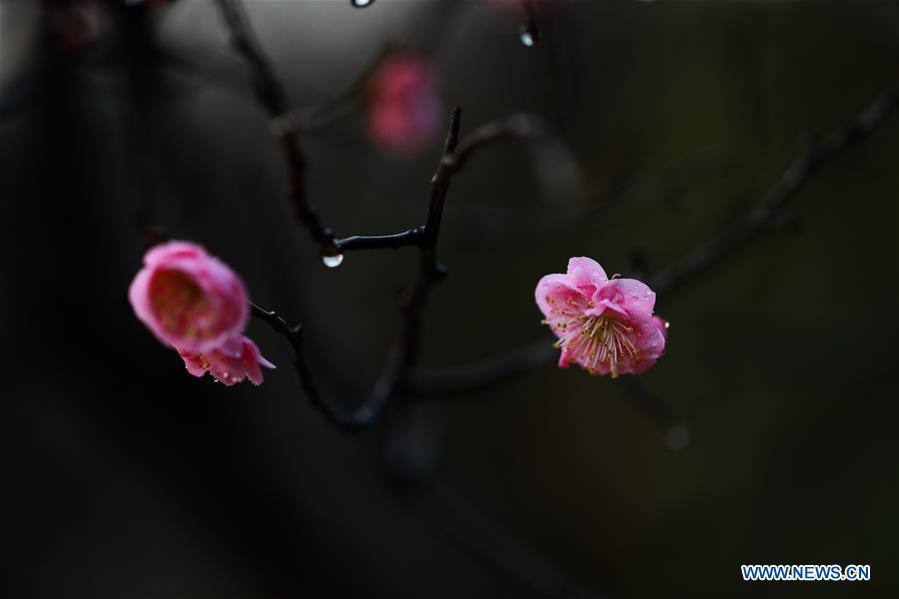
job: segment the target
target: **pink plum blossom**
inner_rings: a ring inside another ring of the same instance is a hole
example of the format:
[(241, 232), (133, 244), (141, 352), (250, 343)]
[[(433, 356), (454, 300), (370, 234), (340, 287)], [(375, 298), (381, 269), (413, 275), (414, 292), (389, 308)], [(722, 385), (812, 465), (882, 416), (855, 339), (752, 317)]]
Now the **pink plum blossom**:
[(569, 260), (566, 274), (548, 274), (539, 281), (535, 293), (538, 306), (545, 316), (544, 321), (559, 339), (555, 346), (562, 349), (558, 365), (564, 369), (573, 361), (593, 374), (602, 375), (609, 374), (614, 378), (624, 373), (639, 374), (649, 369), (664, 352), (668, 323), (652, 314), (656, 295), (647, 285), (634, 279), (618, 278), (609, 279), (601, 266), (591, 258), (574, 257)]
[(184, 361), (187, 371), (197, 377), (202, 377), (206, 372), (210, 372), (215, 379), (228, 387), (247, 379), (257, 386), (263, 382), (263, 377), (260, 365), (272, 369), (276, 367), (262, 356), (254, 342), (246, 336), (240, 336), (238, 340), (240, 352), (236, 354), (231, 354), (218, 350), (202, 353), (179, 350), (180, 355)]
[(245, 329), (249, 315), (247, 294), (240, 278), (224, 263), (207, 253), (203, 247), (189, 242), (171, 241), (151, 248), (144, 256), (144, 266), (135, 277), (129, 289), (129, 299), (138, 318), (165, 344), (184, 351), (207, 352), (214, 349), (222, 349), (231, 354), (239, 351), (239, 335)]
[(370, 136), (377, 142), (389, 150), (399, 153), (412, 153), (431, 141), (440, 126), (441, 103), (437, 93), (437, 76), (431, 64), (422, 57), (408, 54), (396, 54), (385, 59), (375, 70), (368, 84), (367, 125)]
[(207, 370), (219, 381), (229, 386), (246, 379), (258, 385), (263, 381), (260, 366), (275, 367), (262, 357), (256, 345), (243, 334), (250, 313), (246, 291), (240, 278), (226, 265), (197, 244), (181, 241), (170, 241), (151, 248), (144, 256), (144, 267), (137, 273), (129, 289), (129, 300), (137, 316), (163, 344), (178, 350), (189, 373), (201, 377)]

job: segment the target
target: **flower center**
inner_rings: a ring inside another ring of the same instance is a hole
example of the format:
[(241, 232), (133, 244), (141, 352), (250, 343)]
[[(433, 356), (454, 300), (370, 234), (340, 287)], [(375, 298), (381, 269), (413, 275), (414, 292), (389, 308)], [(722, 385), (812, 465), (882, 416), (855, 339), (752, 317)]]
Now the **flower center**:
[(631, 339), (634, 329), (605, 313), (597, 317), (589, 317), (583, 320), (581, 334), (576, 335), (564, 344), (562, 339), (557, 343), (557, 347), (564, 346), (570, 352), (576, 352), (587, 357), (583, 365), (593, 374), (603, 365), (607, 365), (612, 378), (617, 378), (620, 372), (619, 363), (622, 359), (637, 359), (639, 352)]
[(170, 333), (187, 335), (195, 338), (208, 336), (207, 331), (198, 329), (197, 318), (208, 309), (208, 302), (203, 291), (195, 281), (185, 273), (175, 270), (164, 270), (160, 269), (152, 279), (149, 291), (151, 303), (162, 324), (163, 328)]

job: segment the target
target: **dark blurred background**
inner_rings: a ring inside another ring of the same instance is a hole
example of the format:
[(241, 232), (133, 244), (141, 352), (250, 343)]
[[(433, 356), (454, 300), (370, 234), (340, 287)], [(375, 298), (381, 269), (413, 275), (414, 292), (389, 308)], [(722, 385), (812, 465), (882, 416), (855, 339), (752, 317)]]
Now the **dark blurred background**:
[[(133, 316), (125, 292), (141, 261), (143, 224), (202, 243), (241, 273), (254, 300), (306, 325), (314, 365), (334, 401), (350, 406), (366, 393), (400, 324), (394, 291), (417, 272), (415, 250), (354, 253), (337, 269), (325, 269), (284, 197), (285, 167), (215, 3), (34, 2), (0, 1), (0, 178), (3, 276), (0, 529), (3, 597), (476, 597), (899, 596), (897, 226), (899, 119), (888, 120), (870, 138), (821, 169), (797, 199), (788, 226), (763, 237), (656, 304), (671, 324), (668, 352), (640, 382), (689, 430), (669, 431), (635, 401), (627, 379), (592, 378), (579, 370), (540, 369), (480, 393), (397, 405), (368, 433), (351, 437), (330, 427), (296, 387), (287, 344), (258, 322), (249, 331), (277, 368), (262, 385), (229, 388), (191, 377)], [(460, 365), (547, 335), (531, 295), (539, 276), (564, 270), (569, 255), (591, 255), (610, 272), (630, 272), (635, 251), (653, 272), (718, 234), (752, 206), (814, 137), (849, 122), (879, 95), (897, 88), (899, 5), (893, 1), (544, 1), (538, 14), (543, 40), (531, 49), (517, 39), (524, 16), (515, 3), (380, 0), (362, 11), (344, 1), (250, 1), (246, 12), (298, 108), (337, 97), (389, 42), (430, 58), (440, 73), (442, 101), (464, 106), (463, 130), (521, 110), (542, 116), (562, 140), (536, 149), (512, 142), (485, 149), (452, 184), (439, 251), (450, 272), (426, 308), (423, 366)], [(390, 233), (421, 224), (440, 141), (412, 156), (391, 156), (367, 138), (360, 112), (306, 135), (309, 194), (338, 235)], [(742, 583), (738, 566), (745, 563), (871, 564), (870, 583)]]

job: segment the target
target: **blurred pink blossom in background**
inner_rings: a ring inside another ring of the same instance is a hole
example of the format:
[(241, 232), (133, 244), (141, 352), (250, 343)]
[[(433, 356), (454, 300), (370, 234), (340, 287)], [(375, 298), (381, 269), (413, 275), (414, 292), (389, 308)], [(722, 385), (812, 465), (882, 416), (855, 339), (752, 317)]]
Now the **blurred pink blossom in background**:
[(432, 141), (441, 124), (441, 102), (437, 92), (437, 75), (431, 64), (422, 57), (408, 54), (398, 54), (388, 57), (376, 68), (370, 79), (367, 91), (367, 126), (369, 134), (376, 143), (393, 152), (406, 154), (414, 152)]
[(617, 376), (626, 373), (639, 374), (650, 368), (663, 353), (665, 348), (667, 323), (652, 314), (656, 294), (643, 283), (634, 279), (616, 278), (609, 280), (601, 266), (590, 258), (574, 257), (569, 260), (567, 273), (546, 275), (538, 283), (535, 294), (537, 303), (551, 329), (559, 339), (555, 346), (562, 349), (558, 366), (565, 368), (573, 361), (593, 374)]
[(199, 376), (208, 369), (220, 380), (238, 382), (247, 376), (258, 385), (262, 378), (258, 364), (274, 367), (261, 357), (255, 345), (243, 335), (249, 316), (249, 305), (246, 291), (240, 278), (226, 265), (197, 244), (180, 241), (171, 241), (151, 248), (144, 256), (144, 266), (136, 275), (129, 289), (129, 299), (136, 315), (163, 344), (179, 351), (191, 373)]

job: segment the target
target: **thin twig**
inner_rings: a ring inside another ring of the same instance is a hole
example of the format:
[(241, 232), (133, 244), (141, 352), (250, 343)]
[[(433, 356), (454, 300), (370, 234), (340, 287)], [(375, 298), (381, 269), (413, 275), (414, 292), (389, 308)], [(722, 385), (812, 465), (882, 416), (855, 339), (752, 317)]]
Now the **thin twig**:
[(460, 171), (465, 165), (471, 156), (484, 147), (498, 141), (509, 139), (537, 139), (549, 134), (548, 128), (541, 119), (533, 115), (525, 113), (519, 113), (484, 124), (463, 139), (449, 161), (453, 173)]
[(456, 137), (451, 148), (446, 146), (440, 163), (432, 181), (432, 186), (440, 196), (437, 208), (440, 214), (429, 206), (428, 220), (425, 225), (394, 234), (375, 236), (353, 236), (334, 240), (334, 246), (340, 252), (376, 249), (398, 249), (402, 247), (415, 246), (424, 249), (435, 243), (442, 217), (442, 208), (450, 178), (461, 171), (471, 157), (484, 147), (503, 140), (519, 138), (524, 139), (535, 138), (545, 134), (546, 128), (537, 117), (521, 113), (484, 124), (460, 141)]
[(457, 107), (452, 110), (449, 130), (442, 155), (432, 182), (432, 189), (425, 225), (418, 229), (416, 244), (421, 253), (421, 265), (419, 277), (411, 291), (403, 296), (401, 303), (403, 318), (402, 328), (380, 376), (368, 398), (352, 411), (345, 411), (326, 400), (316, 384), (303, 351), (301, 326), (291, 326), (275, 312), (266, 310), (251, 304), (252, 314), (266, 322), (277, 332), (289, 341), (295, 354), (293, 364), (302, 386), (312, 403), (324, 413), (333, 424), (345, 430), (358, 431), (372, 424), (382, 409), (395, 394), (417, 356), (420, 343), (421, 315), (432, 285), (443, 278), (445, 272), (436, 259), (436, 246), (451, 174), (451, 162), (445, 159), (455, 151), (458, 144), (461, 113), (461, 108)]
[(335, 240), (335, 247), (342, 253), (350, 251), (368, 250), (375, 249), (398, 249), (402, 247), (413, 246), (420, 246), (424, 237), (424, 227), (418, 227), (396, 234), (377, 236), (352, 236)]
[(270, 128), (275, 135), (282, 135), (288, 132), (294, 132), (300, 134), (310, 130), (322, 127), (356, 110), (363, 103), (371, 77), (386, 58), (398, 50), (398, 46), (389, 43), (375, 58), (368, 63), (346, 88), (343, 92), (325, 103), (293, 110), (273, 118), (270, 124)]
[(438, 369), (420, 369), (410, 374), (404, 385), (404, 390), (412, 395), (424, 397), (463, 394), (484, 389), (513, 377), (523, 371), (548, 366), (558, 354), (550, 340), (540, 340), (470, 365)]
[(711, 267), (733, 252), (744, 247), (764, 233), (783, 216), (788, 206), (797, 198), (804, 187), (823, 166), (846, 150), (863, 141), (893, 114), (897, 106), (897, 93), (889, 93), (880, 97), (848, 125), (838, 129), (819, 142), (811, 143), (797, 160), (790, 166), (762, 199), (729, 230), (716, 240), (700, 245), (679, 261), (654, 275), (649, 281), (649, 285), (659, 294), (669, 293)]
[(508, 216), (509, 206), (500, 204), (490, 206), (462, 204), (457, 211), (457, 217), (470, 225), (456, 233), (445, 242), (466, 251), (507, 250), (556, 239), (560, 236), (570, 236), (573, 231), (593, 226), (600, 220), (607, 220), (630, 201), (647, 194), (664, 196), (669, 199), (683, 194), (683, 190), (720, 167), (717, 157), (712, 157), (712, 150), (705, 150), (698, 155), (676, 163), (650, 174), (619, 185), (607, 191), (592, 193), (583, 191), (577, 207), (564, 208), (557, 202), (548, 203), (541, 207), (528, 210), (510, 224)]
[[(239, 0), (217, 0), (236, 49), (248, 64), (253, 75), (257, 96), (272, 120), (281, 117), (287, 110), (286, 94), (269, 60), (255, 36)], [(278, 137), (289, 174), (288, 192), (299, 221), (306, 229), (322, 255), (334, 255), (338, 253), (334, 245), (334, 235), (332, 230), (324, 225), (316, 209), (310, 202), (306, 193), (305, 182), (306, 159), (299, 142), (299, 135), (294, 131), (289, 130), (281, 133)]]
[(521, 539), (504, 529), (445, 485), (437, 481), (428, 481), (429, 484), (397, 487), (412, 509), (417, 512), (446, 537), (472, 551), (477, 557), (495, 566), (513, 580), (529, 591), (527, 596), (564, 597), (570, 599), (598, 599), (603, 596), (584, 587), (553, 563), (536, 552)]
[(649, 390), (641, 377), (627, 377), (622, 382), (625, 391), (641, 410), (653, 420), (665, 434), (665, 444), (671, 451), (678, 451), (684, 449), (689, 441), (689, 431), (663, 401)]
[[(402, 327), (372, 394), (353, 412), (344, 412), (325, 400), (315, 383), (303, 353), (300, 329), (290, 326), (274, 313), (254, 306), (253, 313), (267, 322), (290, 342), (295, 354), (295, 368), (310, 399), (338, 427), (357, 431), (372, 423), (384, 405), (399, 391), (426, 395), (437, 393), (433, 380), (424, 386), (419, 380), (407, 380), (409, 372), (417, 359), (421, 333), (421, 315), (433, 284), (443, 279), (447, 271), (437, 261), (436, 250), (446, 200), (452, 176), (460, 172), (474, 154), (492, 143), (512, 138), (526, 138), (543, 134), (544, 128), (539, 120), (529, 115), (520, 114), (483, 125), (460, 142), (461, 108), (456, 106), (451, 113), (449, 129), (441, 158), (431, 181), (431, 193), (424, 225), (396, 234), (380, 236), (355, 236), (334, 240), (333, 246), (339, 252), (379, 249), (396, 249), (408, 246), (417, 247), (421, 255), (419, 279), (401, 296), (400, 305), (403, 318)], [(447, 373), (439, 378), (438, 388), (448, 384), (457, 392), (481, 386), (482, 378), (496, 375), (496, 370), (515, 372), (522, 362), (535, 365), (545, 357), (548, 347), (536, 350), (533, 357), (527, 349), (516, 355), (501, 357), (502, 364), (489, 364), (472, 372)]]
[(252, 315), (267, 323), (274, 331), (287, 339), (293, 350), (293, 365), (301, 385), (312, 404), (324, 414), (332, 424), (339, 428), (349, 431), (361, 431), (372, 423), (390, 395), (381, 385), (375, 385), (369, 398), (362, 404), (351, 410), (344, 410), (325, 400), (315, 382), (304, 353), (301, 325), (290, 326), (287, 321), (274, 311), (266, 310), (250, 302)]
[[(217, 0), (231, 35), (234, 46), (248, 64), (253, 74), (257, 96), (271, 118), (271, 129), (280, 141), (290, 179), (288, 190), (299, 220), (309, 233), (322, 255), (329, 256), (362, 249), (397, 248), (414, 244), (429, 253), (434, 253), (427, 247), (435, 245), (442, 216), (442, 200), (435, 210), (429, 209), (429, 219), (436, 219), (422, 227), (387, 236), (353, 236), (336, 240), (333, 230), (324, 225), (317, 211), (308, 198), (305, 188), (306, 159), (299, 144), (299, 133), (310, 119), (315, 120), (353, 100), (360, 94), (369, 75), (390, 49), (385, 51), (332, 106), (317, 107), (308, 111), (288, 112), (285, 92), (269, 60), (253, 32), (240, 0)], [(515, 115), (504, 120), (488, 124), (477, 130), (456, 149), (459, 142), (456, 136), (451, 147), (445, 148), (434, 182), (436, 188), (447, 186), (451, 175), (461, 170), (471, 155), (480, 148), (495, 141), (510, 137), (529, 137), (542, 132), (543, 128), (537, 119), (524, 115)], [(536, 27), (532, 5), (524, 2), (532, 23)], [(435, 263), (431, 271), (432, 275), (441, 271)]]

